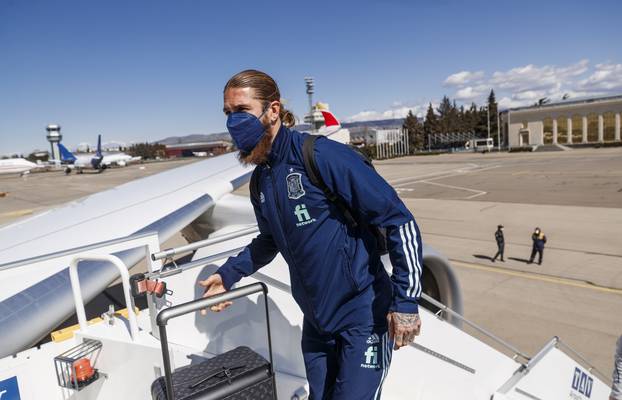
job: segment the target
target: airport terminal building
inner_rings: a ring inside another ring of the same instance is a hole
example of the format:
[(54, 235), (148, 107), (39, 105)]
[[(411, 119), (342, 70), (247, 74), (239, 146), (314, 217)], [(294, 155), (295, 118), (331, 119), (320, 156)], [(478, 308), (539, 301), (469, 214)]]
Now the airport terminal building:
[(566, 101), (541, 105), (509, 109), (500, 113), (501, 124), (508, 148), (538, 145), (556, 144), (563, 145), (592, 144), (621, 142), (622, 95)]

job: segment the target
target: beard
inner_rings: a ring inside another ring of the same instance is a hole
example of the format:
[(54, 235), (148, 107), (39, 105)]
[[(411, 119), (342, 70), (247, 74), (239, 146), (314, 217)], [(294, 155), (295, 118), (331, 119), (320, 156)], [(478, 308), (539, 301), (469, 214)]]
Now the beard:
[(237, 156), (239, 160), (244, 166), (255, 165), (260, 165), (266, 163), (272, 146), (272, 137), (267, 131), (263, 136), (259, 142), (251, 152), (247, 152), (240, 150)]

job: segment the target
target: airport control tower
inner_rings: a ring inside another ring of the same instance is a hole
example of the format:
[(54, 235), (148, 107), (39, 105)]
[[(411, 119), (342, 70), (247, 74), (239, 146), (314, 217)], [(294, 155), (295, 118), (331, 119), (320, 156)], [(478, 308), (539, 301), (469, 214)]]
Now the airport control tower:
[(325, 123), (324, 118), (320, 110), (321, 108), (319, 103), (314, 106), (312, 97), (314, 92), (314, 78), (310, 77), (305, 77), (306, 89), (306, 93), (308, 94), (309, 104), (309, 112), (304, 118), (304, 122), (311, 124), (310, 132), (317, 132)]
[(58, 145), (62, 138), (60, 131), (61, 129), (60, 125), (55, 124), (51, 124), (46, 127), (47, 133), (47, 139), (50, 143), (51, 147), (50, 159), (55, 160), (59, 160), (61, 159), (59, 147)]

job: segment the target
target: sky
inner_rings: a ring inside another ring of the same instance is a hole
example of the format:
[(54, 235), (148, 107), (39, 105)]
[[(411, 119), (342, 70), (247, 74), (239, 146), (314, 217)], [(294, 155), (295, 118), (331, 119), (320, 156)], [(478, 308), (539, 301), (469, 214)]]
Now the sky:
[(334, 114), (343, 121), (369, 120), (404, 116), (410, 110), (422, 116), (429, 102), (436, 104), (445, 94), (461, 104), (483, 103), (492, 87), (502, 108), (528, 105), (545, 96), (557, 101), (565, 94), (575, 97), (622, 94), (622, 1), (422, 1), (410, 0), (306, 2), (298, 1), (198, 1), (116, 0), (98, 1), (0, 0), (0, 155), (49, 149), (44, 130), (50, 122), (62, 125), (63, 142), (71, 148), (81, 143), (95, 143), (99, 133), (105, 142), (133, 143), (189, 134), (222, 132), (226, 130), (222, 107), (222, 89), (227, 80), (238, 71), (251, 68), (263, 70), (277, 80), (285, 103), (301, 120), (308, 107), (303, 77), (314, 76), (316, 85), (315, 101), (327, 102)]

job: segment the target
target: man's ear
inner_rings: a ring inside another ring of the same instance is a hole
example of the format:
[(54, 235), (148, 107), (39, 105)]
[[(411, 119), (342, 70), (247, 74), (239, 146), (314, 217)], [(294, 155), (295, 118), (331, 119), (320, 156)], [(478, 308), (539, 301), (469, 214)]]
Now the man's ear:
[(270, 116), (269, 114), (270, 119), (270, 123), (273, 125), (277, 122), (280, 115), (281, 105), (282, 104), (278, 101), (273, 101), (270, 105)]

